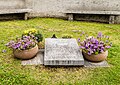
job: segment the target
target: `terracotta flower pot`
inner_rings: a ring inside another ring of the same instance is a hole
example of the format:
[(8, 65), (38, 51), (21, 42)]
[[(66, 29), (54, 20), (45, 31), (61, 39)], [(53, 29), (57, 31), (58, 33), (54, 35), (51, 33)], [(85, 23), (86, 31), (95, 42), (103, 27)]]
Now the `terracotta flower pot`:
[(96, 54), (89, 55), (83, 52), (83, 54), (84, 58), (90, 61), (97, 62), (103, 61), (107, 59), (108, 53), (108, 51), (105, 51), (105, 52), (95, 55)]
[(28, 50), (19, 51), (17, 50), (13, 51), (15, 57), (16, 57), (20, 59), (28, 59), (32, 58), (37, 54), (38, 50), (38, 45), (36, 45), (36, 46)]

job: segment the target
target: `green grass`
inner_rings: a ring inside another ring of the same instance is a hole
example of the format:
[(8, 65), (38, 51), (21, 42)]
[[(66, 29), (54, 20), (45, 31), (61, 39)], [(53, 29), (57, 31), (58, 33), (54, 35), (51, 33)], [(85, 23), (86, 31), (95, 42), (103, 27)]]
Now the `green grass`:
[[(60, 19), (44, 18), (34, 18), (36, 19), (31, 19), (27, 21), (20, 20), (12, 21), (3, 21), (5, 22), (0, 21), (0, 85), (64, 85), (112, 85), (120, 85), (120, 25), (114, 25), (98, 23), (88, 22), (78, 22), (76, 21), (72, 22)], [(21, 60), (19, 60), (13, 57), (12, 51), (6, 47), (5, 46), (6, 43), (12, 39), (15, 39), (16, 37), (21, 35), (25, 29), (31, 29), (29, 28), (34, 28), (40, 30), (43, 34), (45, 39), (46, 38), (50, 37), (54, 34), (58, 35), (56, 37), (60, 37), (64, 34), (69, 34), (73, 35), (75, 39), (79, 38), (80, 32), (83, 31), (90, 34), (91, 35), (95, 35), (99, 32), (101, 32), (106, 35), (109, 35), (112, 42), (113, 42), (113, 46), (109, 51), (108, 62), (111, 67), (107, 68), (96, 68), (72, 67), (67, 67), (55, 68), (45, 67), (41, 65), (34, 66), (22, 66), (21, 64)], [(1, 51), (5, 49), (8, 52), (2, 53), (3, 52)], [(73, 32), (73, 30), (80, 30), (77, 32)]]

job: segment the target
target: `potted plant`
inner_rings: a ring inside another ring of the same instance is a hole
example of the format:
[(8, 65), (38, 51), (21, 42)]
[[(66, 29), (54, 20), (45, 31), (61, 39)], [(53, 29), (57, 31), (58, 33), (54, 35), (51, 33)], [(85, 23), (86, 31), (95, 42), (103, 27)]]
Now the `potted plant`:
[(8, 47), (13, 49), (13, 53), (15, 57), (22, 59), (28, 59), (32, 58), (37, 54), (38, 50), (38, 46), (34, 36), (30, 37), (32, 36), (23, 35), (25, 36), (23, 36), (20, 38), (16, 38), (16, 40), (15, 41), (11, 41), (8, 43), (7, 44)]
[(63, 34), (62, 37), (64, 39), (69, 39), (73, 38), (73, 35), (67, 34)]
[(34, 38), (37, 42), (38, 43), (38, 47), (41, 48), (43, 47), (43, 41), (42, 43), (43, 37), (44, 36), (40, 33), (41, 32), (35, 29), (28, 29), (30, 30), (25, 30), (23, 34), (22, 33), (23, 37), (25, 35), (29, 36), (34, 37)]
[(79, 38), (78, 41), (80, 45), (80, 49), (82, 49), (82, 51), (84, 58), (90, 61), (99, 62), (99, 61), (103, 61), (107, 58), (108, 54), (108, 49), (111, 48), (112, 44), (109, 40), (109, 36), (107, 36), (103, 35), (100, 31), (97, 36), (98, 37), (88, 36), (84, 34), (86, 33), (81, 34), (84, 35), (85, 39), (84, 37), (84, 40), (83, 40)]

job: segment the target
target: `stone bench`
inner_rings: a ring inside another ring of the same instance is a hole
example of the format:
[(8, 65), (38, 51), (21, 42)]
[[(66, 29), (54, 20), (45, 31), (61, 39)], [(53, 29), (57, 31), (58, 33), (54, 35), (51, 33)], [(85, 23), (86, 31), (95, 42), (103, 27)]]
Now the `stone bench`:
[(28, 13), (32, 10), (30, 9), (0, 9), (0, 15), (4, 15), (13, 14), (24, 14), (24, 20), (27, 20), (28, 18)]
[(108, 23), (110, 24), (114, 24), (117, 18), (117, 16), (120, 16), (120, 11), (67, 11), (66, 13), (68, 16), (68, 20), (73, 21), (74, 20), (74, 16), (75, 14), (88, 15), (105, 15), (109, 16)]

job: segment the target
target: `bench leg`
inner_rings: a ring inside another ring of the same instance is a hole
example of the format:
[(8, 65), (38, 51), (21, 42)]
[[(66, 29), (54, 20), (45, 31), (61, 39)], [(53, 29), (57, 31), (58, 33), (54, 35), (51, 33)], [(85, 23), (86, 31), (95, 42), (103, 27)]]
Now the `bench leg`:
[(24, 20), (27, 20), (28, 18), (28, 13), (25, 13), (24, 18)]
[(68, 19), (69, 21), (73, 21), (74, 20), (73, 15), (74, 14), (68, 14)]
[(114, 23), (119, 24), (120, 24), (120, 15), (118, 15), (118, 17), (117, 15), (115, 19), (117, 20), (115, 20), (116, 22)]
[(109, 19), (109, 24), (114, 24), (115, 22), (115, 16), (110, 16)]

